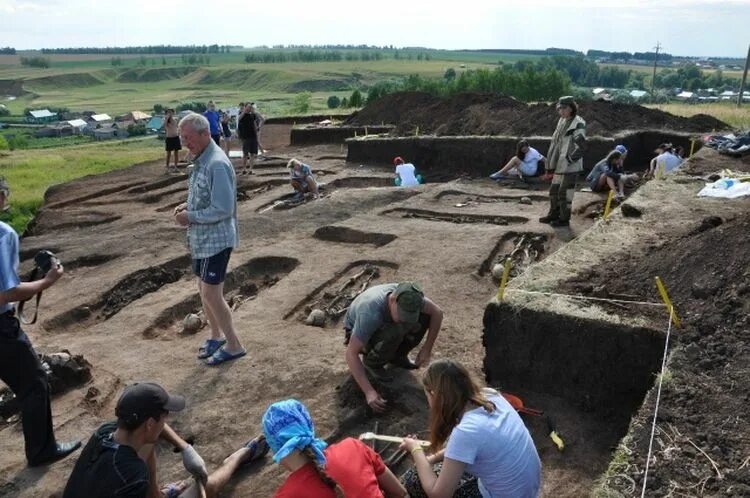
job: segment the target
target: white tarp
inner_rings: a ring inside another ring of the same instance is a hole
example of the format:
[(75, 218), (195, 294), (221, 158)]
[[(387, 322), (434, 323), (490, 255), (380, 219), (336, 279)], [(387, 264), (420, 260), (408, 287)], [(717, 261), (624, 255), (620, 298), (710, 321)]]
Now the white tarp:
[(740, 180), (732, 178), (722, 178), (714, 182), (707, 184), (697, 195), (701, 197), (728, 198), (737, 198), (746, 196), (750, 196), (750, 182), (741, 182)]

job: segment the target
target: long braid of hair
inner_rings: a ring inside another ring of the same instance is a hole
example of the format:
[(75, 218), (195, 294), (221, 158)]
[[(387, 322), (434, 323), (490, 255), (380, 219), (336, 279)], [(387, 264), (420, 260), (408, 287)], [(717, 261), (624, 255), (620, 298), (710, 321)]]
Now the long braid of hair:
[(343, 491), (333, 478), (327, 474), (324, 468), (320, 464), (316, 458), (311, 448), (309, 446), (302, 450), (302, 454), (312, 461), (321, 480), (336, 493), (337, 498), (345, 498)]

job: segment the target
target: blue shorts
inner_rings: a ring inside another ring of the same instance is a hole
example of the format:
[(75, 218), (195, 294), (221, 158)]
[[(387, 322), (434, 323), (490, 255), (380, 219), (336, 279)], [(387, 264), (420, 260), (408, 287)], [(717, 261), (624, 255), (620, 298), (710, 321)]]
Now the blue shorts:
[(195, 259), (192, 260), (192, 270), (195, 275), (199, 277), (202, 282), (212, 285), (217, 285), (224, 282), (232, 248), (226, 248), (220, 252), (207, 258)]

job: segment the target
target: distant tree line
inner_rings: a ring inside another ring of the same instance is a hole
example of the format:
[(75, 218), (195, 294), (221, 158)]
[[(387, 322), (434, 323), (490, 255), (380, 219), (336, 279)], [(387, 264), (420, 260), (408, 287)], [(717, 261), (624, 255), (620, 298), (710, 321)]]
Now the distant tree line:
[(393, 51), (384, 49), (376, 50), (371, 49), (365, 50), (352, 49), (340, 50), (332, 50), (312, 49), (304, 50), (300, 49), (292, 51), (285, 49), (269, 49), (258, 51), (252, 51), (245, 56), (245, 63), (274, 63), (297, 62), (326, 62), (349, 61), (379, 61), (390, 57), (396, 60), (431, 60), (432, 56), (429, 51), (421, 51), (417, 52), (411, 49), (394, 49)]
[[(634, 59), (648, 61), (652, 62), (657, 55), (655, 52), (636, 52), (632, 53), (628, 52), (613, 52), (598, 50), (588, 50), (586, 54), (587, 57), (596, 59), (599, 58), (603, 58), (615, 60), (629, 60)], [(671, 54), (667, 53), (658, 53), (658, 61), (670, 61), (675, 57)]]
[(213, 44), (214, 45), (187, 45), (183, 46), (163, 45), (138, 46), (128, 47), (89, 47), (67, 48), (44, 48), (40, 51), (45, 54), (208, 54), (229, 53), (233, 46)]
[(583, 55), (582, 52), (570, 49), (551, 47), (543, 50), (515, 49), (486, 49), (466, 50), (462, 50), (459, 52), (474, 52), (497, 53), (502, 53), (526, 55), (539, 55), (543, 56), (556, 55), (567, 55), (574, 56)]
[(0, 47), (0, 55), (16, 55), (16, 49), (12, 47)]
[[(447, 70), (443, 78), (425, 78), (418, 75), (412, 75), (398, 82), (380, 82), (369, 88), (366, 100), (368, 104), (390, 93), (402, 91), (421, 91), (440, 96), (448, 96), (466, 92), (494, 93), (511, 96), (522, 101), (553, 100), (562, 95), (571, 93), (571, 83), (569, 78), (563, 71), (550, 67), (540, 69), (533, 67), (517, 68), (512, 65), (498, 67), (494, 70), (484, 69), (465, 71), (457, 75)], [(359, 91), (348, 99), (339, 102), (340, 107), (355, 106), (351, 101), (359, 99)]]

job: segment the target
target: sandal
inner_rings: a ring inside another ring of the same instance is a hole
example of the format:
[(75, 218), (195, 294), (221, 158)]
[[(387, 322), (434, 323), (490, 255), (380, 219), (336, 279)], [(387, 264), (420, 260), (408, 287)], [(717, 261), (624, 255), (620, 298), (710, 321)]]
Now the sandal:
[(204, 343), (199, 349), (198, 358), (201, 359), (205, 359), (210, 357), (226, 343), (226, 339), (207, 339)]
[(240, 358), (246, 355), (248, 353), (244, 349), (237, 353), (230, 353), (225, 350), (224, 347), (221, 347), (210, 357), (205, 361), (206, 365), (211, 366), (216, 366), (221, 364), (227, 362)]
[(248, 458), (240, 464), (240, 468), (246, 466), (264, 457), (269, 452), (270, 448), (266, 440), (265, 436), (261, 434), (250, 440), (243, 446), (248, 449), (250, 453)]

